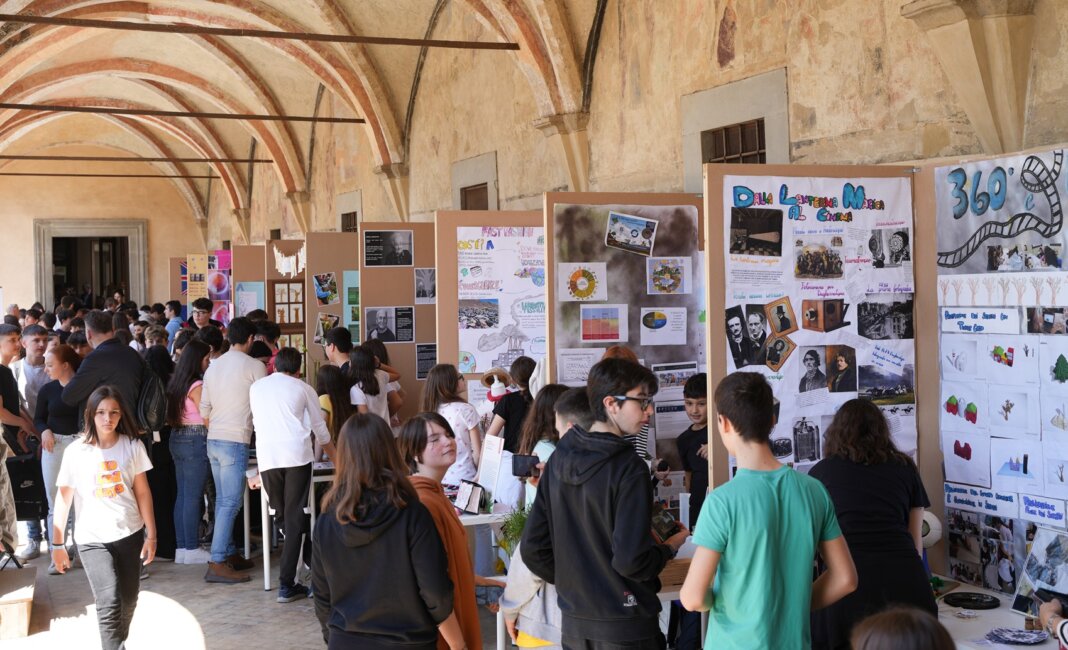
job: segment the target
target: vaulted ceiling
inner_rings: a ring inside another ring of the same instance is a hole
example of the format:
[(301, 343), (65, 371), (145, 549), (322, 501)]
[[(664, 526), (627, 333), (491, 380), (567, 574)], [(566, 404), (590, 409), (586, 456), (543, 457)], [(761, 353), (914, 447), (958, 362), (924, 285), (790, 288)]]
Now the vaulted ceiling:
[[(396, 45), (116, 30), (14, 22), (0, 23), (0, 102), (176, 111), (307, 116), (317, 112), (320, 92), (333, 94), (344, 108), (338, 117), (363, 117), (366, 134), (374, 167), (404, 166), (406, 124), (417, 94), (421, 58), (432, 55), (433, 49)], [(62, 18), (252, 30), (423, 39), (450, 39), (435, 32), (436, 17), (448, 1), (465, 11), (481, 26), (482, 42), (517, 43), (516, 51), (484, 51), (479, 56), (499, 57), (504, 64), (518, 66), (529, 85), (541, 118), (583, 112), (583, 56), (596, 12), (604, 9), (602, 0), (6, 0), (0, 3), (0, 13)], [(60, 146), (86, 144), (143, 157), (248, 158), (253, 140), (257, 158), (266, 158), (286, 193), (305, 191), (311, 123), (138, 115), (95, 115), (0, 109), (0, 154), (41, 155)], [(249, 165), (218, 161), (210, 165), (232, 209), (248, 208)], [(206, 180), (174, 179), (198, 219), (206, 219)], [(201, 164), (158, 162), (159, 172), (186, 176), (208, 173)]]

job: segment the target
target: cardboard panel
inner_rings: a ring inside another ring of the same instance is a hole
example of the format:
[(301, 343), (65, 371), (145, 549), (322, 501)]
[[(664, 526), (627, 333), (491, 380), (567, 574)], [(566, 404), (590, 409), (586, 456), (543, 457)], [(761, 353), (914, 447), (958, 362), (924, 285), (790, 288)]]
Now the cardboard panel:
[[(307, 374), (307, 381), (314, 386), (316, 375), (320, 366), (327, 362), (324, 345), (315, 342), (320, 315), (335, 316), (340, 327), (345, 325), (344, 272), (358, 270), (359, 239), (358, 233), (313, 232), (306, 235), (308, 262), (305, 287), (305, 330)], [(326, 294), (321, 301), (317, 293), (317, 283), (320, 291)]]
[[(404, 405), (399, 415), (402, 421), (419, 411), (423, 382), (417, 379), (416, 344), (436, 343), (436, 314), (434, 304), (415, 305), (415, 268), (434, 268), (435, 260), (434, 223), (375, 222), (363, 222), (360, 227), (361, 332), (363, 341), (374, 326), (366, 317), (368, 310), (373, 311), (381, 307), (413, 307), (414, 329), (412, 342), (392, 342), (387, 344), (391, 365), (401, 373), (401, 385), (405, 393)], [(393, 265), (387, 263), (394, 261), (385, 259), (390, 253), (378, 245), (389, 246), (384, 233), (407, 233), (410, 238), (410, 265)], [(396, 332), (396, 324), (391, 322), (390, 327)]]
[[(466, 226), (477, 227), (485, 226), (506, 227), (541, 227), (543, 223), (542, 211), (438, 211), (436, 217), (437, 316), (437, 349), (439, 362), (458, 365), (459, 348), (458, 299), (458, 280), (457, 228)], [(472, 380), (481, 376), (480, 372), (466, 373)]]
[[(306, 292), (305, 281), (306, 269), (302, 267), (299, 258), (302, 252), (306, 255), (306, 242), (302, 240), (270, 240), (265, 245), (265, 255), (264, 276), (266, 280), (266, 297), (268, 317), (279, 325), (282, 335), (279, 341), (279, 347), (294, 347), (305, 352), (311, 340), (305, 338), (305, 325), (307, 317), (305, 296)], [(304, 376), (308, 375), (307, 361)]]

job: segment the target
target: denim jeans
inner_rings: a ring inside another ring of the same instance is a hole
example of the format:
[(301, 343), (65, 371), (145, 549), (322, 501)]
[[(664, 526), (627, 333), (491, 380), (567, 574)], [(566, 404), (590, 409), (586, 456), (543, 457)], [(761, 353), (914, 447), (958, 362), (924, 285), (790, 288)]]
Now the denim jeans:
[(176, 548), (190, 550), (198, 548), (199, 526), (202, 516), (205, 483), (211, 470), (207, 450), (207, 429), (202, 425), (187, 425), (172, 430), (169, 441), (169, 449), (174, 461), (177, 490), (173, 516), (176, 535)]
[[(58, 435), (54, 435), (55, 442), (52, 453), (42, 448), (41, 455), (42, 474), (48, 505), (47, 527), (46, 533), (50, 551), (53, 547), (52, 542), (54, 538), (53, 531), (53, 519), (55, 498), (58, 491), (56, 485), (64, 452), (68, 446), (77, 439), (76, 435)], [(73, 532), (73, 506), (69, 514), (68, 522)], [(70, 539), (65, 534), (64, 539)]]
[(94, 596), (101, 642), (103, 650), (118, 650), (123, 648), (138, 599), (141, 563), (140, 554), (144, 541), (144, 528), (124, 538), (112, 542), (79, 544), (78, 549)]
[(208, 439), (207, 444), (207, 452), (216, 489), (215, 521), (211, 550), (211, 561), (217, 563), (224, 562), (228, 556), (238, 553), (232, 542), (233, 524), (241, 505), (246, 478), (245, 474), (248, 458), (248, 444), (234, 442)]

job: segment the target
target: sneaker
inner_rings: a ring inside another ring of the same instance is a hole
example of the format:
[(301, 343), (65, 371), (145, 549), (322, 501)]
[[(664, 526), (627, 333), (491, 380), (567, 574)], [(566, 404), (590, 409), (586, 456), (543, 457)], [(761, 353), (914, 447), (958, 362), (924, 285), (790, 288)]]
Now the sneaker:
[(250, 581), (250, 575), (239, 573), (231, 568), (224, 562), (208, 562), (208, 568), (204, 578), (206, 582), (213, 583), (234, 584)]
[(16, 554), (16, 558), (20, 561), (28, 561), (40, 557), (40, 542), (31, 541), (20, 551)]
[(240, 555), (235, 553), (227, 558), (225, 563), (232, 569), (236, 571), (247, 571), (253, 569), (256, 564), (249, 560)]
[(186, 550), (182, 548), (178, 548), (175, 553), (174, 564), (185, 564), (185, 556)]
[(287, 603), (308, 597), (308, 589), (299, 583), (290, 586), (280, 585), (276, 602), (283, 603)]
[(202, 548), (198, 548), (194, 549), (188, 549), (184, 550), (184, 558), (183, 563), (189, 565), (199, 564), (201, 565), (209, 563), (211, 559), (211, 552)]

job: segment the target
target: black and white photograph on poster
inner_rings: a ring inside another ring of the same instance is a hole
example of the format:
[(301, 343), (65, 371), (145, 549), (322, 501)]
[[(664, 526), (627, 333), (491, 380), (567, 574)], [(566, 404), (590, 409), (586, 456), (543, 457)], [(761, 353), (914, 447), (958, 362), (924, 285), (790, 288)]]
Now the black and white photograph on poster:
[(746, 322), (746, 334), (755, 350), (751, 363), (760, 365), (766, 363), (768, 330), (767, 320), (763, 304), (750, 304), (745, 306)]
[(899, 373), (891, 370), (873, 365), (860, 365), (858, 372), (858, 382), (859, 396), (869, 400), (878, 405), (898, 405), (915, 403), (914, 383), (914, 368), (912, 364), (905, 363)]
[(1068, 334), (1068, 308), (1060, 307), (1027, 307), (1026, 311), (1027, 321), (1027, 332), (1033, 334)]
[(769, 445), (773, 454), (775, 455), (777, 459), (793, 462), (793, 457), (794, 447), (791, 437), (780, 437), (772, 436), (769, 441)]
[(436, 344), (416, 344), (417, 375), (417, 380), (425, 380), (429, 372), (437, 363), (437, 355)]
[(799, 327), (789, 297), (783, 297), (767, 304), (764, 308), (767, 323), (768, 323), (773, 334), (778, 336), (782, 336), (790, 334), (796, 331)]
[(1009, 247), (1000, 244), (987, 246), (987, 270), (1001, 272), (1030, 271), (1054, 271), (1062, 268), (1063, 259), (1061, 243), (1048, 242), (1039, 244), (1022, 244)]
[(730, 353), (734, 361), (735, 369), (757, 363), (760, 350), (748, 335), (745, 323), (745, 314), (741, 305), (737, 305), (726, 309), (726, 323), (728, 344)]
[(828, 382), (824, 360), (826, 351), (824, 346), (813, 346), (811, 347), (802, 347), (800, 351), (801, 357), (801, 367), (798, 392), (806, 392), (828, 388)]
[(792, 430), (793, 436), (793, 459), (795, 463), (804, 463), (815, 462), (821, 458), (822, 437), (821, 432), (821, 423), (811, 418), (802, 416), (794, 419)]
[(844, 268), (842, 251), (843, 241), (841, 236), (825, 237), (806, 237), (796, 239), (794, 246), (795, 259), (794, 276), (800, 279), (819, 279), (842, 278)]
[(911, 261), (911, 242), (909, 230), (905, 228), (892, 228), (888, 229), (873, 229), (869, 238), (868, 247), (872, 257), (872, 267), (877, 268), (893, 268), (900, 267), (903, 263)]
[(796, 348), (796, 344), (788, 337), (773, 336), (767, 343), (766, 350), (766, 366), (772, 370), (777, 372), (783, 365)]
[(783, 218), (783, 210), (774, 209), (731, 207), (729, 253), (734, 254), (777, 257), (782, 256)]
[(827, 350), (827, 363), (828, 387), (832, 393), (857, 392), (857, 378), (856, 353), (854, 348), (846, 345), (828, 345)]
[(913, 299), (911, 294), (869, 294), (866, 299), (857, 305), (857, 326), (860, 336), (873, 340), (885, 340), (914, 339)]
[(850, 305), (846, 303), (844, 299), (827, 298), (823, 299), (802, 299), (802, 328), (809, 330), (826, 333), (845, 327), (851, 324), (846, 318)]
[(606, 246), (650, 257), (654, 246), (658, 221), (611, 211), (609, 214), (604, 242)]
[(409, 342), (414, 341), (414, 307), (386, 307), (366, 308), (364, 312), (364, 321), (367, 325), (367, 340), (378, 339), (384, 343)]
[(415, 304), (434, 304), (436, 301), (436, 268), (414, 268), (415, 286)]
[(396, 230), (394, 231), (364, 231), (363, 237), (364, 265), (376, 267), (395, 266), (413, 266), (413, 232), (408, 230)]

